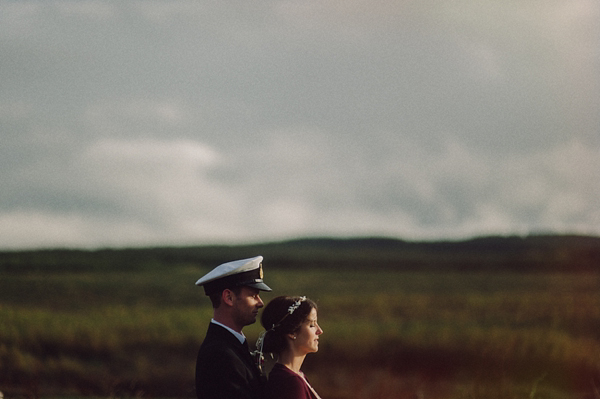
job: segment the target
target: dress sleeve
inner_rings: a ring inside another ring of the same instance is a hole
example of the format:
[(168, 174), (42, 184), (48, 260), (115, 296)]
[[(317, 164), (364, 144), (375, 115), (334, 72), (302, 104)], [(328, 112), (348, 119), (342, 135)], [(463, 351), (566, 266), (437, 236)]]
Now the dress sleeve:
[(286, 376), (285, 377), (269, 379), (268, 385), (268, 399), (311, 399), (310, 395), (307, 391), (307, 387), (304, 381), (298, 376)]
[(299, 379), (294, 378), (290, 378), (287, 385), (285, 386), (282, 384), (272, 387), (273, 388), (270, 392), (270, 399), (302, 399), (306, 398), (305, 393), (305, 384)]

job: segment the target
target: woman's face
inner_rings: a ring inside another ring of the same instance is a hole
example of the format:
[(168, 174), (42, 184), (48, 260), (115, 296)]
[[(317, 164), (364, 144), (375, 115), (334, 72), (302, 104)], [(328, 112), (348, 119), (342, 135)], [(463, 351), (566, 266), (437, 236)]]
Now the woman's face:
[(304, 354), (316, 352), (318, 351), (318, 343), (319, 337), (323, 332), (317, 322), (317, 310), (313, 308), (306, 319), (295, 334), (296, 339), (292, 339), (292, 344), (297, 353)]

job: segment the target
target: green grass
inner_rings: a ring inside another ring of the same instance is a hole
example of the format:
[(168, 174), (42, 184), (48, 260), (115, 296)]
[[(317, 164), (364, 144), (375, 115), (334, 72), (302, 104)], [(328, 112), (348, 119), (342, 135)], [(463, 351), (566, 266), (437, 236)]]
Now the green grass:
[[(445, 273), (309, 269), (288, 271), (265, 269), (265, 280), (275, 291), (262, 295), (265, 302), (279, 294), (306, 295), (319, 303), (319, 321), (324, 330), (319, 353), (308, 356), (304, 367), (323, 398), (386, 398), (409, 397), (448, 398), (599, 398), (595, 391), (600, 373), (600, 276), (579, 274)], [(211, 315), (210, 303), (194, 282), (207, 270), (186, 265), (127, 272), (62, 272), (0, 273), (0, 389), (8, 396), (85, 395), (167, 397), (193, 397), (193, 371), (196, 353)], [(262, 328), (258, 323), (244, 330), (250, 340), (254, 340)]]

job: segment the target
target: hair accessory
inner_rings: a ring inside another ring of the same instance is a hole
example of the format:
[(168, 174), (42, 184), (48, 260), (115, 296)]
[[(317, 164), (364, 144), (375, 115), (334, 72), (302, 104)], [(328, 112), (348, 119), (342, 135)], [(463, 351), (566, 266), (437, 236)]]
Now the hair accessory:
[[(290, 315), (293, 314), (296, 309), (300, 306), (302, 302), (306, 300), (306, 296), (302, 296), (288, 308), (288, 312)], [(285, 319), (285, 316), (284, 317)], [(280, 322), (281, 324), (281, 321)]]
[(260, 333), (256, 343), (256, 350), (250, 353), (254, 356), (257, 365), (262, 375), (263, 371), (264, 360), (263, 349), (265, 335), (273, 329), (266, 331), (266, 330)]

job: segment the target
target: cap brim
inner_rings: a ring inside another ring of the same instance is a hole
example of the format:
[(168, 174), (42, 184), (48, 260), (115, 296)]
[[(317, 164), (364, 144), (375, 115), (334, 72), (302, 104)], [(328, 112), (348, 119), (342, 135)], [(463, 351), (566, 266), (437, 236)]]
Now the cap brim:
[(263, 291), (272, 291), (272, 289), (264, 283), (262, 282), (258, 282), (256, 283), (248, 284), (244, 285), (250, 287)]

